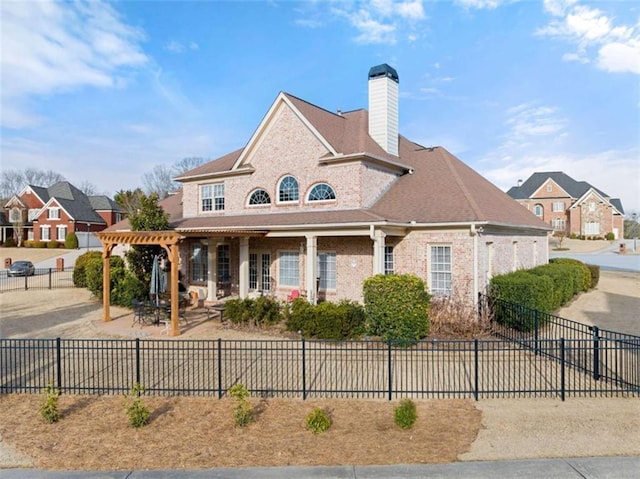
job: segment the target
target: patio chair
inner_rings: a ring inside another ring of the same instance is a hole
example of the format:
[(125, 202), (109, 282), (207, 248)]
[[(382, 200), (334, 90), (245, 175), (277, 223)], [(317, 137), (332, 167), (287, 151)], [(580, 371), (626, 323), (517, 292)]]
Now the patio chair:
[(300, 297), (300, 290), (294, 289), (296, 290), (292, 290), (290, 294), (288, 295), (287, 296), (287, 302), (291, 302)]
[(154, 320), (154, 313), (152, 309), (148, 303), (143, 302), (133, 298), (132, 303), (132, 308), (134, 312), (134, 316), (133, 321), (131, 327), (138, 323), (141, 327), (150, 322)]

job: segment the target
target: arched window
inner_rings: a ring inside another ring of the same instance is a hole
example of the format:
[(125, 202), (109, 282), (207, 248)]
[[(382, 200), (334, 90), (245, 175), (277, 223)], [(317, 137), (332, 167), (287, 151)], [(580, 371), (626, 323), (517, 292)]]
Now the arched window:
[(278, 190), (278, 198), (279, 202), (297, 202), (299, 199), (299, 192), (298, 181), (292, 176), (285, 176), (280, 182)]
[(536, 204), (533, 211), (535, 215), (542, 218), (543, 216), (543, 206), (539, 204)]
[(256, 189), (250, 196), (249, 201), (249, 205), (266, 205), (271, 203), (271, 201), (269, 193), (263, 189)]
[(336, 198), (335, 192), (331, 186), (325, 183), (321, 183), (314, 186), (309, 193), (308, 197), (308, 201), (322, 201), (335, 200)]

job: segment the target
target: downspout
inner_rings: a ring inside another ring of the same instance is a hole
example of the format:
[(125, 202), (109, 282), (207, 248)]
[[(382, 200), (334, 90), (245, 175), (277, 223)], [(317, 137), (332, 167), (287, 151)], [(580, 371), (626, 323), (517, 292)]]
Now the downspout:
[(477, 231), (474, 222), (470, 226), (470, 234), (473, 238), (473, 304), (477, 304), (477, 300), (479, 291), (478, 280), (478, 236), (479, 232)]

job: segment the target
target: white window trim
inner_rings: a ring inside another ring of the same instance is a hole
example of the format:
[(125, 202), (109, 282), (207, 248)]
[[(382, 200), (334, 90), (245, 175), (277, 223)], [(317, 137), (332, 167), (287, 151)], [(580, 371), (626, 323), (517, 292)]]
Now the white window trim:
[[(51, 241), (51, 226), (49, 225), (43, 225), (41, 226), (40, 227), (40, 236), (41, 241)], [(45, 239), (44, 237), (45, 235), (43, 234), (45, 230), (49, 233), (47, 233), (48, 238)]]
[[(270, 207), (273, 203), (270, 195), (267, 189), (263, 188), (256, 188), (251, 191), (247, 197), (246, 204), (247, 208), (261, 208)], [(259, 191), (264, 191), (269, 197), (269, 203), (255, 204), (251, 204), (250, 201), (253, 195)]]
[[(428, 257), (427, 282), (430, 294), (434, 296), (447, 297), (452, 297), (454, 288), (454, 279), (453, 274), (455, 270), (454, 264), (453, 243), (431, 243), (427, 245)], [(432, 247), (448, 247), (450, 251), (450, 289), (449, 294), (443, 294), (440, 292), (434, 292), (433, 288), (432, 279), (432, 275), (433, 271), (432, 266)]]
[(329, 255), (333, 255), (335, 260), (334, 264), (335, 270), (335, 287), (327, 287), (323, 288), (320, 286), (318, 286), (321, 291), (337, 291), (338, 275), (338, 269), (337, 265), (338, 257), (336, 251), (330, 250), (324, 250), (322, 251), (318, 251), (316, 260), (317, 262), (317, 272), (318, 278), (320, 275), (320, 264), (319, 258), (321, 254)]
[[(66, 234), (68, 230), (68, 229), (67, 225), (58, 225), (56, 228), (56, 235), (57, 241), (65, 241), (66, 239)], [(64, 230), (65, 232), (65, 234), (63, 234), (61, 239), (60, 231)]]
[[(300, 264), (300, 260), (301, 256), (299, 251), (295, 250), (279, 250), (276, 252), (277, 256), (277, 287), (285, 289), (296, 289), (300, 288), (301, 277), (300, 275), (301, 271)], [(282, 253), (287, 253), (296, 254), (298, 258), (298, 284), (294, 285), (289, 284), (285, 284), (281, 281), (282, 279), (282, 272), (281, 257)]]
[[(314, 204), (335, 203), (337, 200), (337, 196), (334, 188), (327, 182), (320, 182), (312, 185), (307, 192), (305, 202), (308, 203)], [(336, 198), (331, 199), (315, 200), (310, 199), (310, 195), (314, 188), (321, 185), (325, 185), (330, 188)]]
[[(48, 207), (47, 210), (47, 219), (50, 220), (55, 221), (59, 221), (60, 219), (60, 212), (61, 208), (57, 207)], [(55, 211), (56, 213), (57, 211), (57, 216), (51, 216), (51, 213)]]
[(555, 212), (564, 212), (565, 210), (565, 206), (563, 201), (556, 201), (558, 202), (553, 202), (552, 211)]
[[(204, 214), (219, 213), (225, 211), (226, 205), (226, 197), (224, 183), (217, 182), (215, 183), (199, 184), (199, 212)], [(211, 203), (211, 209), (204, 209), (203, 205), (204, 199), (210, 199)], [(217, 198), (222, 198), (223, 202), (223, 208), (217, 208), (216, 201)], [(211, 196), (204, 196), (203, 191), (204, 188), (211, 188)], [(219, 195), (217, 191), (218, 187), (222, 187), (222, 195)]]
[[(300, 183), (298, 179), (294, 176), (289, 174), (282, 177), (278, 182), (276, 188), (276, 204), (281, 204), (285, 205), (290, 204), (296, 204), (300, 203)], [(286, 201), (280, 200), (280, 189), (283, 181), (288, 178), (292, 178), (296, 181), (298, 188), (298, 196), (296, 200), (288, 200)]]

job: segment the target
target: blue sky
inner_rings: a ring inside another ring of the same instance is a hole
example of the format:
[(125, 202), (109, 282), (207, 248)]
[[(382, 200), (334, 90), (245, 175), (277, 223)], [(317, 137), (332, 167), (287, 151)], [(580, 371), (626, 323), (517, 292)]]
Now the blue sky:
[(403, 135), (426, 146), (442, 145), (505, 191), (535, 171), (563, 171), (578, 180), (588, 181), (613, 197), (620, 197), (627, 212), (640, 209), (640, 2), (590, 2), (578, 0), (522, 1), (501, 0), (329, 2), (325, 1), (213, 2), (127, 1), (85, 2), (1, 1), (2, 169), (55, 169), (79, 186), (86, 180), (107, 194), (142, 186), (142, 175), (163, 164), (168, 166), (185, 157), (215, 158), (246, 144), (279, 92), (285, 91), (329, 110), (367, 108), (367, 74), (370, 67), (385, 62), (397, 69), (400, 79), (400, 130)]

